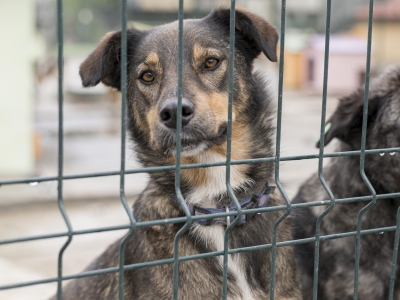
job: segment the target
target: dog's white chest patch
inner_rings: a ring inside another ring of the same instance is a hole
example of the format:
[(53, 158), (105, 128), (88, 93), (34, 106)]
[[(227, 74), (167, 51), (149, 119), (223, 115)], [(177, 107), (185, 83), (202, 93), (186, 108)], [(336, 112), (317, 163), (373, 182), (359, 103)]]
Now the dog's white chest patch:
[[(236, 298), (232, 299), (228, 297), (229, 300), (255, 300), (253, 293), (246, 279), (245, 270), (245, 266), (244, 262), (238, 254), (233, 259), (231, 254), (228, 257), (228, 268), (234, 275), (236, 279), (236, 283), (241, 291), (241, 298)], [(217, 225), (211, 226), (205, 226), (194, 224), (191, 229), (191, 233), (201, 240), (207, 245), (211, 244), (215, 246), (217, 251), (223, 251), (224, 247), (224, 232), (226, 227)], [(222, 269), (223, 261), (223, 256), (218, 256)]]
[[(226, 181), (226, 166), (220, 166), (216, 167), (206, 168), (207, 184), (196, 187), (185, 199), (187, 203), (196, 204), (205, 207), (215, 206), (215, 202), (211, 200), (227, 194)], [(195, 223), (191, 228), (190, 234), (194, 235), (198, 239), (203, 241), (207, 247), (211, 245), (215, 247), (215, 251), (223, 251), (224, 247), (224, 232), (226, 227), (222, 226), (203, 226)], [(230, 254), (228, 257), (228, 267), (236, 279), (236, 283), (241, 291), (241, 298), (229, 299), (230, 300), (253, 300), (255, 299), (251, 289), (246, 279), (244, 262), (238, 254), (233, 258)], [(251, 186), (254, 182), (245, 176), (238, 165), (232, 165), (230, 181), (233, 190), (241, 189), (245, 189)], [(207, 151), (197, 155), (199, 163), (226, 161), (225, 157), (219, 154)], [(223, 256), (218, 257), (222, 269), (223, 260)]]
[[(210, 199), (227, 194), (226, 181), (226, 166), (220, 166), (207, 168), (206, 169), (207, 184), (197, 187), (191, 192), (189, 194), (186, 199), (187, 203), (196, 204), (202, 204), (200, 203), (208, 204)], [(231, 165), (231, 174), (230, 179), (233, 190), (244, 189), (248, 188), (254, 183), (251, 179), (246, 177), (240, 170), (240, 165)], [(206, 151), (197, 156), (199, 163), (209, 163), (225, 161), (225, 157), (219, 154), (208, 151)]]

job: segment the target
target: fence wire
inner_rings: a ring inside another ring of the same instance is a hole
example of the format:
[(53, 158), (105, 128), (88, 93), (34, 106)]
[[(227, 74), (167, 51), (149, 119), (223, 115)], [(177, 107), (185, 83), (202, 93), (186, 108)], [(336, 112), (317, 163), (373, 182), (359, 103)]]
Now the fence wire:
[[(64, 237), (69, 237), (59, 252), (57, 277), (0, 286), (0, 290), (4, 290), (48, 283), (57, 282), (57, 299), (62, 300), (62, 283), (66, 280), (119, 272), (119, 299), (124, 300), (123, 285), (125, 271), (173, 263), (173, 299), (178, 299), (178, 279), (179, 263), (185, 261), (219, 256), (223, 256), (223, 278), (222, 293), (224, 300), (227, 296), (228, 255), (264, 249), (272, 249), (270, 292), (270, 299), (274, 300), (276, 248), (306, 243), (315, 243), (313, 299), (317, 299), (319, 247), (321, 241), (352, 237), (356, 237), (354, 285), (354, 299), (358, 299), (358, 280), (360, 252), (360, 238), (364, 235), (395, 231), (395, 236), (390, 283), (389, 299), (393, 299), (393, 295), (400, 231), (400, 208), (397, 213), (397, 222), (396, 226), (365, 230), (361, 229), (361, 219), (364, 213), (379, 200), (400, 197), (400, 193), (381, 194), (377, 196), (364, 171), (365, 155), (400, 152), (400, 148), (365, 150), (367, 126), (372, 30), (373, 0), (369, 0), (368, 40), (361, 150), (329, 153), (324, 153), (324, 140), (329, 59), (331, 0), (326, 1), (326, 21), (323, 89), (321, 113), (320, 144), (319, 154), (280, 157), (282, 117), (284, 56), (285, 40), (286, 0), (281, 0), (280, 50), (276, 145), (275, 156), (255, 159), (231, 160), (232, 118), (233, 87), (234, 81), (235, 9), (235, 0), (231, 0), (230, 13), (229, 86), (228, 113), (227, 153), (226, 162), (191, 164), (181, 165), (181, 145), (183, 36), (184, 0), (179, 0), (178, 24), (179, 28), (178, 45), (178, 98), (176, 164), (171, 166), (138, 168), (130, 170), (125, 169), (127, 77), (127, 17), (126, 12), (127, 0), (121, 0), (122, 23), (121, 52), (121, 91), (122, 97), (121, 116), (121, 170), (63, 176), (63, 12), (63, 0), (57, 0), (58, 71), (58, 104), (59, 108), (58, 127), (58, 176), (36, 177), (0, 181), (0, 186), (37, 182), (58, 181), (58, 206), (67, 227), (67, 231), (59, 233), (1, 240), (0, 245)], [(230, 173), (232, 165), (264, 163), (265, 162), (275, 162), (275, 182), (287, 205), (246, 210), (250, 213), (264, 213), (274, 211), (285, 211), (273, 226), (273, 234), (271, 243), (257, 246), (229, 249), (228, 242), (229, 231), (239, 222), (242, 210), (230, 184)], [(85, 230), (73, 230), (64, 206), (62, 189), (64, 180), (79, 179), (106, 176), (120, 176), (120, 200), (130, 220), (130, 224)], [(185, 217), (141, 222), (136, 222), (125, 198), (125, 174), (162, 172), (175, 170), (175, 189), (178, 200), (185, 213)], [(192, 216), (180, 190), (180, 173), (182, 169), (215, 167), (216, 166), (226, 166), (226, 186), (230, 197), (237, 208), (236, 212), (221, 213), (209, 215)], [(63, 275), (63, 254), (74, 236), (108, 231), (123, 230), (130, 229), (120, 243), (119, 254), (119, 266), (69, 275)], [(137, 228), (144, 228), (157, 225), (184, 224), (175, 237), (173, 258), (126, 265), (124, 265), (124, 252), (125, 244)], [(291, 204), (280, 181), (279, 172), (280, 161), (318, 159), (318, 176), (330, 199), (322, 201), (297, 204)], [(370, 196), (335, 199), (322, 174), (324, 157), (360, 156), (360, 174), (371, 192)], [(209, 219), (224, 216), (238, 216), (226, 229), (224, 236), (224, 250), (188, 256), (179, 256), (178, 246), (180, 237), (194, 221), (201, 219)], [(277, 242), (277, 233), (280, 223), (294, 209), (330, 205), (317, 219), (315, 237), (281, 242)], [(320, 235), (320, 221), (339, 203), (370, 202), (359, 212), (356, 231), (330, 235)]]

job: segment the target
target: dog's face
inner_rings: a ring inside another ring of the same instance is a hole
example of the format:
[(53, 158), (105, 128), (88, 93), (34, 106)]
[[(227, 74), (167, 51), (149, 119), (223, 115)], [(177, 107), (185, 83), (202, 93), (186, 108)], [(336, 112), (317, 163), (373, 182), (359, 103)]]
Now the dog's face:
[[(199, 27), (199, 21), (186, 21), (184, 36), (182, 104), (182, 155), (190, 155), (202, 151), (212, 146), (220, 144), (225, 141), (226, 136), (228, 109), (227, 103), (228, 95), (228, 67), (229, 45), (225, 38), (220, 39), (210, 36), (211, 28), (205, 21)], [(172, 23), (151, 31), (137, 48), (138, 55), (134, 59), (132, 67), (132, 74), (135, 79), (129, 83), (136, 97), (131, 103), (135, 117), (141, 127), (150, 133), (150, 147), (166, 154), (174, 154), (176, 141), (175, 141), (178, 88), (178, 56), (177, 23)], [(141, 116), (137, 112), (139, 107), (147, 107), (146, 112)]]
[[(375, 149), (400, 147), (400, 68), (390, 68), (381, 76), (375, 80), (371, 81), (369, 93), (366, 149)], [(359, 90), (352, 94), (341, 99), (338, 107), (328, 122), (332, 125), (325, 137), (325, 145), (329, 143), (334, 137), (338, 138), (349, 146), (351, 150), (359, 150), (361, 147), (361, 141), (364, 95), (364, 88), (360, 88)], [(381, 156), (377, 154), (373, 155), (366, 155), (365, 168), (369, 176), (374, 178), (386, 188), (393, 191), (397, 189), (400, 183), (400, 170), (399, 161), (400, 153), (394, 153)]]
[[(201, 20), (184, 20), (183, 47), (182, 124), (182, 156), (192, 156), (222, 144), (226, 141), (228, 114), (229, 24), (229, 9), (217, 9)], [(128, 30), (128, 112), (130, 119), (130, 129), (136, 142), (150, 151), (169, 156), (175, 155), (176, 141), (175, 135), (177, 126), (176, 121), (178, 97), (178, 21), (145, 31)], [(272, 61), (276, 61), (276, 45), (278, 36), (275, 28), (261, 18), (243, 9), (237, 9), (236, 14), (236, 34), (234, 102), (232, 120), (233, 124), (249, 123), (249, 114), (244, 112), (249, 109), (249, 89), (253, 84), (251, 70), (252, 60), (262, 52)], [(107, 34), (91, 55), (82, 63), (80, 72), (84, 86), (94, 86), (100, 82), (118, 89), (120, 88), (120, 61), (121, 33), (117, 32)]]

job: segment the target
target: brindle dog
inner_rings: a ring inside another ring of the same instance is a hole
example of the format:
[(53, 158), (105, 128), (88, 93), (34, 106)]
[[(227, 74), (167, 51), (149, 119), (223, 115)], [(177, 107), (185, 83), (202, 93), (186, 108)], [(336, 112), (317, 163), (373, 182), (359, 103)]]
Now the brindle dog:
[[(370, 84), (369, 96), (369, 106), (366, 149), (400, 147), (400, 68), (391, 68)], [(320, 247), (318, 293), (318, 299), (340, 300), (353, 299), (354, 288), (355, 236), (321, 242)], [(361, 239), (361, 252), (359, 274), (358, 298), (364, 300), (388, 299), (389, 288), (395, 232), (386, 232), (382, 234), (364, 235)], [(338, 151), (360, 150), (361, 141), (364, 89), (363, 87), (352, 94), (342, 98), (338, 107), (327, 123), (332, 125), (325, 136), (325, 145), (335, 138), (339, 139)], [(324, 167), (323, 176), (336, 199), (372, 195), (361, 178), (359, 168), (360, 156), (333, 157), (329, 165)], [(365, 173), (378, 194), (400, 192), (400, 181), (399, 152), (392, 155), (388, 153), (383, 156), (376, 154), (365, 156)], [(343, 204), (336, 204), (335, 208), (322, 219), (321, 234), (326, 235), (355, 231), (358, 213), (367, 203), (363, 201)], [(396, 225), (396, 215), (400, 202), (398, 198), (378, 200), (375, 206), (364, 214), (361, 224), (362, 230)], [(312, 299), (314, 243), (295, 246), (295, 252), (304, 299)], [(327, 207), (319, 206), (297, 211), (295, 219), (295, 239), (314, 237), (316, 219)], [(329, 199), (316, 174), (303, 184), (293, 203), (320, 201)], [(400, 268), (398, 264), (394, 299), (400, 299), (399, 275)]]
[[(202, 19), (184, 21), (183, 87), (182, 110), (182, 164), (226, 161), (228, 105), (229, 27), (229, 9), (220, 8), (215, 10)], [(127, 42), (128, 46), (128, 126), (140, 161), (145, 167), (175, 165), (178, 64), (178, 23), (174, 22), (145, 31), (129, 29)], [(236, 9), (235, 73), (232, 125), (232, 160), (273, 156), (272, 139), (274, 130), (271, 121), (274, 113), (265, 82), (260, 74), (252, 73), (253, 60), (262, 52), (272, 61), (277, 61), (276, 48), (278, 37), (276, 29), (260, 17), (244, 9)], [(270, 299), (271, 249), (263, 249), (229, 256), (228, 283), (228, 299)], [(150, 173), (150, 182), (133, 206), (134, 217), (139, 222), (185, 216), (175, 197), (175, 171)], [(227, 193), (225, 178), (225, 166), (207, 168), (187, 169), (181, 170), (181, 190), (186, 203), (202, 208), (219, 208), (223, 205), (232, 203)], [(222, 256), (180, 262), (179, 270), (179, 299), (222, 299)], [(120, 64), (121, 32), (113, 32), (106, 35), (97, 47), (81, 65), (80, 73), (84, 87), (94, 86), (101, 82), (116, 89), (120, 88)], [(137, 229), (125, 248), (125, 265), (171, 258), (174, 250), (173, 245), (174, 237), (183, 225), (179, 223)], [(125, 299), (171, 299), (173, 290), (172, 274), (174, 269), (171, 263), (152, 267), (126, 271), (124, 285)], [(282, 212), (272, 212), (248, 217), (247, 222), (233, 228), (229, 236), (229, 248), (246, 247), (271, 243), (273, 224)], [(205, 226), (194, 222), (179, 242), (179, 256), (185, 256), (222, 250), (225, 225), (216, 224)], [(232, 165), (231, 170), (231, 184), (239, 201), (260, 193), (269, 179), (272, 183), (273, 164), (269, 163), (244, 165)], [(75, 280), (64, 289), (63, 299), (118, 299), (118, 273)], [(292, 247), (277, 248), (276, 264), (275, 299), (302, 299), (296, 272), (294, 256)], [(88, 270), (118, 266), (119, 240), (89, 266)], [(291, 224), (286, 220), (280, 224), (277, 241), (291, 240)], [(282, 198), (277, 192), (270, 194), (269, 206), (284, 205)]]

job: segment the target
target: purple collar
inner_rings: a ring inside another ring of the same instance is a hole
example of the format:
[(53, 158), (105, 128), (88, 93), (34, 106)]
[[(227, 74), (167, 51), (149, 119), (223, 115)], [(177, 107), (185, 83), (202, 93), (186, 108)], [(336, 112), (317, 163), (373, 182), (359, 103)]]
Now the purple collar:
[[(269, 180), (266, 185), (261, 194), (252, 196), (247, 198), (239, 203), (243, 211), (244, 210), (259, 208), (264, 208), (268, 203), (270, 199), (270, 194), (274, 192), (276, 186), (270, 186)], [(220, 209), (212, 208), (203, 208), (192, 204), (188, 204), (188, 206), (192, 216), (196, 216), (208, 214), (212, 214), (228, 212), (233, 212), (237, 211), (235, 204), (223, 204)], [(200, 225), (209, 226), (214, 224), (225, 225), (229, 225), (236, 218), (235, 214), (230, 216), (213, 218), (207, 219), (200, 219), (195, 221)], [(250, 218), (254, 216), (254, 213), (247, 213), (244, 211), (238, 224), (241, 225), (245, 223), (250, 220)], [(174, 197), (179, 206), (180, 204), (178, 198)]]

